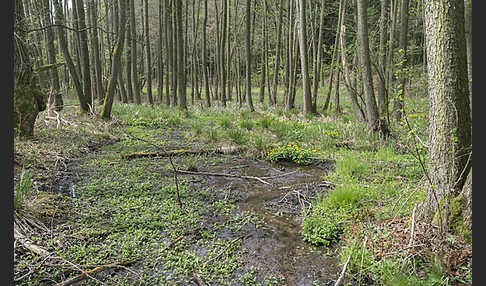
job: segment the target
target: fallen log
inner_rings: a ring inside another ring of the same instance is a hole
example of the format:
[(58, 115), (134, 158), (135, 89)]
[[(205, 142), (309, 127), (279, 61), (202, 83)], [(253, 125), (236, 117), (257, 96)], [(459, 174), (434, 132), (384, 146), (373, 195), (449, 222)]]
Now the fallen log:
[(166, 157), (178, 155), (199, 154), (230, 154), (234, 153), (238, 151), (236, 147), (231, 146), (229, 147), (221, 147), (216, 149), (200, 150), (184, 150), (184, 149), (164, 151), (152, 152), (143, 152), (137, 153), (121, 154), (121, 157), (126, 159), (146, 157)]

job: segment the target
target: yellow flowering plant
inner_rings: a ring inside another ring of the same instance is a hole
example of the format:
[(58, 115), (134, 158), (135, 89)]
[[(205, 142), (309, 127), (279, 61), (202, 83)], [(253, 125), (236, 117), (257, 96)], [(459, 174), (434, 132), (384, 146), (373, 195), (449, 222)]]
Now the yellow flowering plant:
[(287, 161), (294, 162), (300, 165), (307, 165), (312, 163), (312, 156), (317, 150), (315, 149), (303, 148), (295, 144), (289, 144), (287, 145), (278, 147), (271, 150), (267, 153), (266, 159), (273, 163), (279, 161)]

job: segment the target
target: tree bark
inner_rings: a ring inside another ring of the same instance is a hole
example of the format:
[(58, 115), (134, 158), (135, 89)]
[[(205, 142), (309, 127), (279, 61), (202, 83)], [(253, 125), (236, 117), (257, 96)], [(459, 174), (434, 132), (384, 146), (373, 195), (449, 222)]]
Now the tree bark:
[(467, 72), (467, 63), (464, 21), (464, 0), (445, 0), (443, 1), (425, 1), (425, 7), (428, 83), (429, 105), (429, 131), (428, 176), (432, 185), (423, 203), (423, 211), (420, 216), (439, 225), (443, 231), (448, 230), (451, 211), (451, 200), (459, 194), (463, 186), (472, 164), (472, 123), (470, 114)]

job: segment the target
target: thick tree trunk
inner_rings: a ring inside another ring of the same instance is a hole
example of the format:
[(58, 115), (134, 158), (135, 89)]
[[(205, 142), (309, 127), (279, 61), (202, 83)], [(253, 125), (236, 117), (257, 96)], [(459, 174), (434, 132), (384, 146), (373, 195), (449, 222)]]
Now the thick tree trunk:
[(460, 194), (472, 163), (472, 123), (470, 114), (467, 72), (467, 63), (464, 21), (464, 0), (446, 0), (442, 1), (426, 1), (425, 6), (428, 82), (429, 106), (429, 132), (428, 173), (432, 186), (423, 202), (422, 217), (439, 225), (445, 232), (450, 226), (450, 216), (453, 212), (451, 200)]
[(13, 38), (14, 57), (13, 66), (14, 78), (13, 125), (15, 134), (24, 138), (28, 138), (34, 136), (34, 126), (38, 113), (46, 108), (45, 104), (46, 100), (45, 96), (35, 84), (32, 61), (29, 48), (27, 44), (26, 25), (22, 0), (15, 0), (14, 7), (14, 29), (16, 33)]

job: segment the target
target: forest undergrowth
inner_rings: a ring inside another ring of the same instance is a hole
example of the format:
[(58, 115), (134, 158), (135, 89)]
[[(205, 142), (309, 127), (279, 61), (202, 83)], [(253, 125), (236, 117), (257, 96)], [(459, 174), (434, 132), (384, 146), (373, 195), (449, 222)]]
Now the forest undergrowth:
[[(195, 107), (185, 110), (162, 106), (115, 104), (112, 121), (105, 122), (89, 115), (79, 115), (77, 106), (68, 105), (59, 114), (52, 110), (41, 113), (36, 123), (35, 137), (30, 140), (14, 139), (15, 226), (24, 237), (14, 245), (14, 278), (19, 285), (53, 284), (69, 280), (97, 267), (105, 266), (82, 280), (87, 285), (182, 285), (286, 285), (285, 277), (261, 272), (243, 265), (241, 261), (246, 254), (243, 242), (251, 232), (265, 226), (265, 221), (250, 212), (237, 211), (238, 194), (227, 190), (215, 190), (203, 183), (197, 188), (198, 180), (181, 174), (174, 176), (174, 168), (195, 172), (219, 165), (238, 166), (234, 157), (215, 153), (222, 148), (236, 152), (240, 158), (278, 165), (282, 160), (297, 165), (308, 165), (325, 161), (334, 162), (333, 170), (322, 176), (320, 182), (329, 185), (328, 191), (312, 199), (310, 208), (302, 208), (300, 237), (310, 246), (328, 247), (337, 246), (338, 268), (347, 267), (345, 282), (351, 285), (472, 285), (472, 245), (451, 233), (441, 237), (436, 227), (415, 220), (416, 207), (425, 197), (426, 179), (416, 156), (426, 159), (426, 148), (415, 143), (417, 138), (427, 142), (427, 101), (413, 96), (406, 99), (408, 125), (394, 122), (389, 138), (383, 139), (369, 132), (367, 127), (353, 120), (347, 100), (342, 101), (344, 112), (305, 116), (297, 110), (287, 111), (280, 107), (268, 107), (257, 104), (253, 113), (232, 103), (226, 108), (203, 109)], [(146, 157), (123, 159), (123, 155), (172, 150), (207, 150), (200, 153), (168, 158)], [(339, 270), (327, 281), (314, 281), (316, 286), (338, 279)]]

